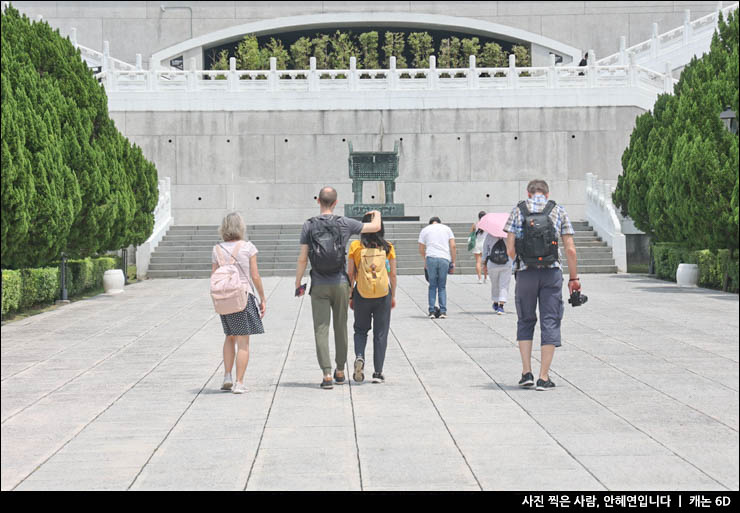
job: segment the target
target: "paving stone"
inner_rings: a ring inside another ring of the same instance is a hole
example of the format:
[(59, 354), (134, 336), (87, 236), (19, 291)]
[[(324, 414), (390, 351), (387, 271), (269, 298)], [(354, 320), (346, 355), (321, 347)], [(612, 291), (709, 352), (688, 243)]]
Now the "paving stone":
[[(557, 352), (550, 372), (558, 388), (544, 393), (517, 387), (521, 366), (516, 340), (516, 313), (496, 317), (489, 310), (488, 287), (478, 287), (473, 276), (451, 276), (448, 284), (449, 319), (431, 321), (426, 318), (426, 283), (418, 276), (400, 276), (384, 371), (386, 384), (372, 384), (372, 340), (366, 352), (366, 381), (323, 390), (314, 348), (310, 298), (294, 299), (292, 278), (266, 277), (264, 281), (271, 305), (265, 320), (266, 334), (252, 337), (250, 363), (245, 378), (249, 393), (238, 395), (221, 392), (223, 333), (209, 297), (207, 280), (148, 280), (127, 288), (123, 296), (93, 298), (2, 326), (2, 490), (247, 490), (589, 490), (738, 489), (738, 295), (676, 289), (666, 304), (665, 282), (620, 275), (589, 275), (583, 286), (591, 301), (580, 309), (566, 309), (562, 325), (564, 345)], [(350, 313), (348, 371), (354, 362)], [(533, 367), (537, 373), (541, 349), (535, 342)], [(692, 317), (675, 314), (694, 307)]]

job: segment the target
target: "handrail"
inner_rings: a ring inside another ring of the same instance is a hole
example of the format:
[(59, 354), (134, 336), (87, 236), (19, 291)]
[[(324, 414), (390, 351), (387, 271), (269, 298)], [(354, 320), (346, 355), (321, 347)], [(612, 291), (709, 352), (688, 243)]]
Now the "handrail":
[(309, 70), (278, 70), (275, 57), (270, 59), (270, 70), (237, 70), (235, 59), (231, 57), (229, 70), (195, 70), (195, 59), (191, 59), (187, 70), (153, 70), (108, 68), (99, 74), (108, 92), (144, 93), (156, 91), (209, 91), (240, 92), (259, 91), (273, 93), (302, 91), (313, 92), (326, 91), (409, 90), (488, 89), (555, 89), (617, 87), (626, 88), (638, 87), (653, 93), (671, 92), (675, 82), (669, 70), (661, 73), (636, 64), (599, 66), (594, 64), (585, 67), (571, 66), (555, 66), (553, 59), (550, 66), (536, 67), (516, 67), (513, 55), (507, 67), (476, 67), (475, 57), (471, 55), (468, 68), (436, 68), (436, 58), (432, 56), (428, 68), (395, 68), (395, 58), (390, 58), (390, 68), (365, 70), (356, 68), (356, 59), (351, 57), (349, 69), (317, 69), (315, 58), (311, 57)]
[(657, 22), (653, 24), (653, 33), (651, 38), (627, 48), (625, 44), (625, 36), (620, 37), (620, 47), (619, 51), (596, 61), (596, 65), (626, 64), (632, 54), (638, 59), (656, 58), (676, 50), (676, 48), (690, 45), (698, 40), (707, 38), (711, 39), (718, 22), (718, 16), (721, 11), (725, 19), (730, 12), (738, 8), (738, 3), (722, 8), (720, 3), (716, 11), (690, 22), (690, 10), (684, 10), (684, 24), (659, 35)]
[(598, 236), (612, 248), (612, 253), (617, 267), (620, 272), (627, 272), (626, 239), (622, 229), (620, 217), (612, 202), (613, 187), (591, 173), (586, 173), (586, 216), (589, 223), (594, 229)]
[(170, 177), (166, 177), (158, 181), (158, 202), (153, 213), (155, 219), (152, 233), (148, 239), (136, 249), (137, 279), (145, 279), (152, 254), (174, 221), (172, 214), (171, 187), (171, 181)]

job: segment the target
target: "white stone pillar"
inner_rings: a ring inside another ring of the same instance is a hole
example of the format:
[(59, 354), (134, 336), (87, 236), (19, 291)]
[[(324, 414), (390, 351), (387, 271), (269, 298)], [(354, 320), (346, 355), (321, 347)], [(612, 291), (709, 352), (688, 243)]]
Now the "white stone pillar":
[(683, 34), (683, 44), (686, 45), (688, 44), (692, 34), (692, 28), (690, 20), (690, 9), (684, 10)]
[(588, 53), (589, 57), (588, 62), (587, 79), (588, 87), (592, 88), (596, 87), (596, 81), (597, 77), (596, 75), (597, 71), (596, 64), (596, 58), (595, 53), (593, 49), (589, 49)]
[(516, 70), (516, 59), (514, 53), (509, 56), (509, 61), (508, 78), (509, 88), (514, 89), (518, 89), (518, 74)]
[(428, 89), (433, 90), (437, 90), (439, 86), (438, 83), (438, 74), (436, 66), (436, 57), (433, 55), (429, 57), (429, 69), (427, 77)]
[(356, 64), (356, 57), (352, 56), (350, 59), (350, 67), (348, 79), (349, 91), (356, 91), (358, 88), (358, 76)]
[(651, 55), (653, 58), (657, 57), (659, 50), (659, 40), (658, 23), (656, 22), (652, 24), (651, 48)]
[(467, 80), (468, 78), (468, 89), (478, 89), (479, 87), (478, 73), (476, 67), (476, 59), (475, 55), (469, 55), (469, 66)]
[(308, 78), (309, 82), (308, 87), (309, 85), (309, 91), (319, 91), (319, 78), (316, 70), (317, 62), (315, 57), (310, 57), (310, 68)]
[(73, 45), (75, 49), (78, 47), (77, 38), (77, 29), (73, 27), (70, 32), (70, 41)]
[(237, 84), (238, 78), (236, 74), (236, 57), (229, 57), (229, 72), (227, 76), (227, 89), (230, 91), (235, 91), (237, 88)]
[(626, 36), (622, 35), (624, 36), (620, 36), (619, 45), (619, 51), (620, 55), (619, 64), (623, 66), (628, 64), (628, 60), (626, 50)]
[(187, 87), (188, 91), (194, 91), (198, 90), (197, 78), (196, 73), (196, 59), (191, 57), (188, 61), (187, 71), (188, 69), (187, 80)]
[(555, 55), (551, 53), (549, 56), (549, 66), (547, 72), (547, 88), (557, 88), (557, 71), (555, 66), (556, 64), (556, 60)]
[(110, 52), (109, 47), (109, 41), (103, 41), (103, 59), (101, 65), (101, 70), (104, 71), (108, 71), (110, 66), (109, 57)]
[(136, 70), (140, 70), (139, 71), (143, 69), (143, 66), (142, 55), (138, 53), (136, 55)]
[(399, 78), (396, 69), (396, 56), (391, 56), (389, 60), (389, 90), (398, 90), (398, 82)]
[(669, 93), (673, 93), (673, 82), (672, 67), (670, 62), (666, 62), (665, 65), (664, 88), (664, 92)]
[(276, 64), (277, 66), (276, 58), (271, 56), (269, 61), (270, 69), (268, 76), (268, 87), (269, 91), (273, 92), (277, 90), (278, 86), (278, 80), (277, 69)]
[(637, 87), (637, 74), (636, 61), (636, 57), (634, 53), (629, 53), (629, 72), (628, 70), (629, 77), (629, 87)]

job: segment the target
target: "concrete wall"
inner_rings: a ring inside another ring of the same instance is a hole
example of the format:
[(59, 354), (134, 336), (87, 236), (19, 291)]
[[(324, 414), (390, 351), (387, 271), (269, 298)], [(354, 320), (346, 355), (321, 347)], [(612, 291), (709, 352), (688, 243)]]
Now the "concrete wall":
[[(491, 1), (487, 2), (375, 1), (336, 2), (330, 1), (215, 1), (211, 2), (179, 1), (86, 2), (20, 1), (12, 4), (33, 18), (40, 14), (64, 35), (68, 35), (72, 26), (78, 29), (78, 42), (101, 52), (103, 39), (110, 41), (111, 56), (133, 63), (137, 52), (143, 54), (145, 67), (152, 53), (188, 39), (225, 28), (263, 19), (320, 13), (381, 11), (435, 14), (473, 18), (519, 28), (583, 49), (594, 49), (598, 57), (619, 51), (619, 36), (626, 35), (628, 46), (650, 39), (652, 22), (658, 22), (661, 32), (683, 24), (683, 9), (692, 9), (692, 20), (716, 10), (718, 3), (713, 1), (647, 1)], [(193, 14), (187, 9), (172, 9), (162, 12), (160, 6), (190, 6)]]
[[(621, 172), (620, 159), (640, 109), (633, 107), (599, 107), (591, 108), (346, 111), (199, 112), (112, 112), (117, 127), (156, 164), (161, 177), (171, 176), (175, 224), (217, 224), (230, 209), (244, 212), (249, 223), (299, 222), (316, 213), (315, 197), (322, 186), (329, 184), (337, 188), (341, 205), (353, 199), (347, 165), (348, 142), (351, 138), (355, 150), (393, 150), (393, 142), (400, 139), (400, 176), (397, 182), (396, 201), (406, 204), (406, 213), (425, 219), (435, 214), (450, 222), (471, 220), (479, 210), (509, 211), (523, 195), (527, 181), (538, 176), (549, 181), (553, 198), (566, 205), (573, 219), (584, 219), (585, 172), (593, 172), (613, 182)], [(381, 201), (377, 186), (365, 185), (364, 201)]]

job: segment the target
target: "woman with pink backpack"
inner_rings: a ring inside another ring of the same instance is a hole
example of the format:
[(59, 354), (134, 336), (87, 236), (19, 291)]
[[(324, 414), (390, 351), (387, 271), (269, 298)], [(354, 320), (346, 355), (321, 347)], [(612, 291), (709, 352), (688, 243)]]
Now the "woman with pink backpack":
[[(216, 244), (213, 249), (212, 259), (211, 294), (216, 312), (220, 314), (221, 321), (226, 337), (223, 348), (223, 356), (225, 372), (221, 390), (231, 390), (238, 395), (247, 392), (243, 379), (249, 360), (249, 335), (265, 333), (262, 321), (266, 311), (266, 303), (264, 291), (257, 265), (257, 248), (250, 242), (245, 240), (246, 227), (243, 218), (237, 213), (230, 213), (223, 219), (219, 233), (224, 242)], [(237, 379), (235, 385), (231, 375), (235, 358)], [(258, 305), (255, 294), (260, 296)], [(235, 344), (238, 350), (235, 354)]]

